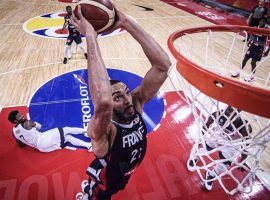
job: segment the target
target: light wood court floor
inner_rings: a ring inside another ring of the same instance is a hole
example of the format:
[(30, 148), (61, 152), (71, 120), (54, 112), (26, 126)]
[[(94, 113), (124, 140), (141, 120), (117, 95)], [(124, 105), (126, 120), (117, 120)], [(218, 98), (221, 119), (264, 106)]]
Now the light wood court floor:
[[(29, 99), (35, 90), (44, 82), (58, 75), (69, 71), (86, 67), (86, 62), (83, 58), (83, 55), (79, 53), (65, 65), (62, 64), (63, 56), (64, 52), (65, 40), (50, 39), (34, 36), (22, 30), (23, 23), (31, 18), (47, 13), (64, 11), (66, 5), (55, 1), (14, 1), (4, 0), (0, 2), (1, 9), (0, 20), (2, 28), (0, 32), (1, 42), (0, 56), (1, 94), (0, 105), (5, 106), (27, 104)], [(131, 16), (165, 48), (167, 50), (167, 37), (174, 31), (181, 28), (199, 25), (206, 25), (210, 23), (197, 17), (192, 16), (185, 12), (174, 8), (160, 1), (124, 1), (115, 1), (115, 4), (126, 13)], [(129, 34), (122, 34), (117, 36), (103, 38), (99, 40), (103, 57), (108, 67), (125, 69), (143, 76), (149, 67), (149, 64), (139, 46)], [(154, 8), (154, 12), (144, 12), (139, 8), (131, 5), (131, 3), (140, 4)]]

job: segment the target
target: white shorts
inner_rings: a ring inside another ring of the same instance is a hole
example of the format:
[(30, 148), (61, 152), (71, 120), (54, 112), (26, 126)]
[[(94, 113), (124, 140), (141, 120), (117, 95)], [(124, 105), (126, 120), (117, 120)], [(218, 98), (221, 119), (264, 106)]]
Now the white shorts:
[(45, 132), (40, 133), (38, 138), (37, 141), (37, 149), (42, 152), (50, 152), (56, 150), (61, 149), (61, 140), (60, 133), (58, 128), (54, 128), (54, 129), (49, 130)]

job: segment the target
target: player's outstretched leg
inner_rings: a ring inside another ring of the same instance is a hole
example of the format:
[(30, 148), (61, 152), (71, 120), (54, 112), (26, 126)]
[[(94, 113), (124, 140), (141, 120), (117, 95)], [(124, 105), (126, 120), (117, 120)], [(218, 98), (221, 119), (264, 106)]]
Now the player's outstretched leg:
[(72, 127), (71, 127), (63, 127), (64, 135), (71, 134), (83, 134), (87, 131), (83, 129), (82, 128)]
[(64, 57), (63, 64), (66, 64), (67, 62), (67, 58), (69, 57), (71, 49), (71, 46), (70, 45), (66, 45), (65, 48)]
[[(243, 59), (241, 67), (242, 67), (241, 70), (243, 70), (246, 64), (249, 59), (249, 55), (245, 55), (244, 59)], [(232, 73), (231, 76), (232, 77), (236, 78), (239, 77), (240, 73), (240, 70), (237, 71)]]
[(91, 142), (86, 142), (75, 137), (71, 135), (65, 135), (65, 142), (69, 142), (73, 145), (83, 147), (85, 147), (88, 151), (92, 151), (92, 147)]
[(73, 49), (72, 53), (74, 54), (78, 53), (77, 52), (78, 45), (76, 43), (76, 45)]
[(85, 136), (86, 130), (82, 129), (83, 128), (71, 127), (65, 127), (63, 128), (62, 129), (64, 134), (65, 140), (65, 142), (69, 142), (74, 145), (77, 146), (84, 147), (88, 149), (88, 151), (92, 151), (92, 146), (90, 142), (86, 142), (75, 137), (70, 134), (76, 135), (79, 134), (84, 134)]
[[(86, 180), (84, 180), (83, 182), (82, 180), (81, 187), (82, 192), (78, 193), (77, 192), (76, 199), (77, 200), (88, 200), (92, 198), (90, 196), (92, 193), (91, 189), (90, 191), (90, 186), (88, 181)], [(89, 193), (90, 192), (90, 195)]]
[(89, 58), (88, 57), (88, 56), (85, 49), (82, 44), (83, 43), (79, 43), (78, 46), (83, 53), (84, 53), (85, 59)]
[(255, 74), (256, 70), (256, 66), (257, 60), (252, 59), (251, 63), (252, 69), (251, 74), (249, 76), (245, 77), (244, 81), (245, 80), (247, 82), (251, 82), (255, 80), (255, 77), (253, 75)]

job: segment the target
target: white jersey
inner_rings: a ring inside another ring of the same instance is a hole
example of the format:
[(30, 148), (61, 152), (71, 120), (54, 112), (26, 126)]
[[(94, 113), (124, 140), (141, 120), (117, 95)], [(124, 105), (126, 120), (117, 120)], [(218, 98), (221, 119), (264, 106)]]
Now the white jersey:
[(40, 132), (41, 125), (39, 123), (35, 122), (36, 126), (31, 128), (30, 130), (25, 129), (21, 124), (13, 128), (13, 133), (16, 139), (17, 139), (25, 144), (38, 149), (39, 151), (44, 152), (48, 152), (53, 151), (59, 149), (61, 149), (61, 140), (60, 133), (58, 128), (51, 129), (45, 132)]
[(83, 134), (85, 131), (81, 128), (71, 127), (55, 128), (48, 130), (44, 132), (40, 132), (41, 125), (36, 122), (35, 121), (36, 126), (31, 128), (30, 130), (25, 129), (21, 124), (13, 128), (13, 133), (16, 139), (17, 139), (25, 144), (38, 149), (39, 151), (44, 152), (50, 152), (56, 150), (61, 149), (65, 146), (65, 142), (69, 142), (74, 145), (76, 146), (80, 146), (85, 147), (90, 150), (91, 148), (91, 143), (82, 141), (82, 140), (76, 138), (69, 134)]
[(41, 133), (39, 131), (41, 127), (41, 125), (35, 122), (36, 124), (36, 126), (31, 128), (30, 130), (25, 129), (21, 124), (13, 128), (13, 134), (15, 137), (17, 139), (25, 144), (35, 148), (37, 148), (38, 141), (38, 137), (39, 137)]

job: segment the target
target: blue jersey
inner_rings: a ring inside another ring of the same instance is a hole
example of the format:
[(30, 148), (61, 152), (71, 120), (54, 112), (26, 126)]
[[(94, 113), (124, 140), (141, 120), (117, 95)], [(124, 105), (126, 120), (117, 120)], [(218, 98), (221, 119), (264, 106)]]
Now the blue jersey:
[(68, 27), (69, 37), (80, 37), (80, 33), (71, 22), (71, 15), (68, 15), (68, 14), (64, 17), (65, 21), (66, 23), (67, 21)]

